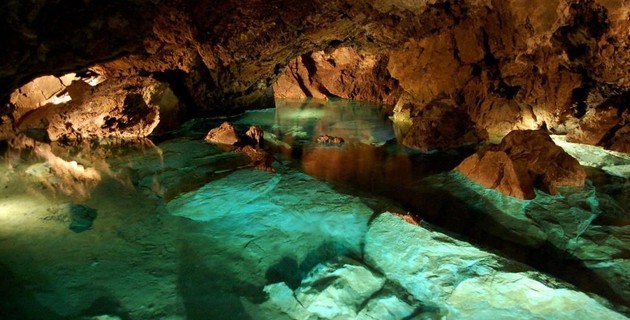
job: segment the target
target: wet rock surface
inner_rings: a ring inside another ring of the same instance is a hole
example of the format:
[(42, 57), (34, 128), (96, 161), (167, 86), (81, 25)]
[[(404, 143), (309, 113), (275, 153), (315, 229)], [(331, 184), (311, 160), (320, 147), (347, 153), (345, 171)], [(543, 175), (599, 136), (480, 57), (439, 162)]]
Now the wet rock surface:
[(205, 138), (206, 141), (213, 143), (228, 145), (232, 145), (233, 146), (242, 143), (241, 137), (237, 131), (232, 124), (228, 122), (223, 122), (220, 126), (209, 131)]
[[(262, 304), (258, 318), (319, 319), (383, 319), (428, 318), (480, 318), (497, 317), (579, 319), (601, 316), (624, 320), (624, 316), (611, 311), (591, 297), (565, 287), (559, 282), (514, 263), (478, 249), (438, 232), (407, 223), (394, 215), (384, 213), (372, 221), (365, 236), (365, 265), (347, 260), (335, 261), (318, 265), (305, 276), (297, 288), (293, 289), (283, 282), (264, 286), (269, 299)], [(368, 269), (368, 264), (379, 272)], [(573, 310), (565, 313), (558, 310)]]
[(494, 189), (507, 195), (523, 199), (531, 199), (535, 198), (534, 187), (550, 194), (558, 194), (557, 186), (583, 186), (586, 178), (586, 173), (577, 160), (573, 158), (555, 144), (548, 134), (541, 130), (534, 131), (528, 130), (513, 131), (504, 138), (500, 144), (485, 147), (475, 154), (465, 160), (455, 169), (474, 181), (488, 188)]
[[(424, 183), (445, 191), (453, 197), (451, 201), (461, 201), (463, 205), (456, 214), (463, 220), (468, 221), (487, 233), (486, 237), (492, 242), (503, 240), (505, 250), (516, 256), (545, 255), (545, 259), (532, 258), (533, 265), (543, 270), (556, 269), (560, 264), (567, 268), (563, 278), (583, 288), (590, 288), (608, 297), (618, 305), (627, 305), (629, 297), (625, 284), (618, 282), (626, 278), (627, 254), (628, 208), (622, 195), (605, 193), (590, 183), (582, 187), (561, 187), (559, 195), (553, 196), (537, 192), (535, 200), (522, 200), (507, 196), (472, 182), (457, 172), (429, 177)], [(434, 216), (444, 214), (429, 206), (424, 206), (428, 219), (433, 220)], [(510, 249), (507, 243), (511, 243), (515, 249)]]

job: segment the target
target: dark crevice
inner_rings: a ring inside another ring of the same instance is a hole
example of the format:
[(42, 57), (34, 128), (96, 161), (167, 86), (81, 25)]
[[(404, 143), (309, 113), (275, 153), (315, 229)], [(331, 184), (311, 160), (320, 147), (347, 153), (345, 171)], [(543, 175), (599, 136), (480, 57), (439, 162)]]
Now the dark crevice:
[(188, 106), (195, 106), (194, 100), (185, 84), (185, 80), (187, 76), (187, 73), (181, 70), (168, 70), (166, 71), (153, 73), (153, 77), (157, 80), (168, 84), (170, 88), (178, 99), (181, 106), (179, 115), (183, 121), (190, 119), (190, 115), (188, 113)]
[(572, 95), (573, 107), (575, 110), (575, 116), (579, 119), (583, 117), (586, 113), (588, 107), (586, 101), (590, 90), (587, 86), (583, 86), (577, 88), (572, 91)]

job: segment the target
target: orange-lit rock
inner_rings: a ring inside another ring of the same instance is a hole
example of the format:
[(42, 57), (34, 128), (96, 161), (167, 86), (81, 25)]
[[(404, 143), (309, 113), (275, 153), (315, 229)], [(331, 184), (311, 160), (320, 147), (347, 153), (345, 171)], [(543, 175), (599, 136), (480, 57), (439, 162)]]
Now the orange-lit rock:
[(507, 195), (523, 199), (531, 199), (535, 198), (534, 187), (551, 194), (557, 194), (557, 186), (583, 186), (587, 174), (577, 161), (553, 143), (548, 134), (541, 130), (516, 130), (507, 135), (498, 145), (487, 146), (465, 160), (455, 169), (474, 181), (488, 188), (494, 189)]
[(205, 138), (206, 141), (213, 143), (228, 145), (234, 145), (241, 144), (242, 140), (238, 132), (234, 127), (232, 123), (226, 121), (222, 123), (219, 127), (213, 129), (208, 132)]
[(581, 118), (576, 128), (569, 132), (566, 139), (570, 142), (574, 142), (593, 145), (597, 145), (604, 140), (609, 131), (619, 124), (622, 120), (618, 114), (618, 110), (614, 108), (598, 109), (593, 108), (588, 110), (584, 117)]
[(281, 99), (303, 99), (309, 97), (324, 99), (328, 97), (337, 97), (356, 100), (376, 102), (393, 105), (400, 94), (398, 82), (390, 76), (387, 70), (387, 56), (362, 53), (353, 48), (343, 47), (335, 50), (331, 53), (320, 51), (298, 57), (287, 65), (284, 74), (279, 77), (273, 87), (275, 97)]
[(25, 132), (30, 135), (36, 134), (52, 141), (84, 139), (110, 137), (127, 139), (145, 137), (152, 133), (160, 121), (160, 109), (163, 105), (165, 110), (178, 108), (179, 103), (168, 86), (150, 78), (133, 77), (127, 78), (112, 79), (94, 87), (82, 81), (74, 81), (63, 89), (69, 96), (68, 102), (59, 103), (48, 103), (44, 105), (36, 104), (31, 111), (16, 119), (15, 126), (17, 131)]
[(630, 124), (626, 124), (624, 127), (615, 132), (615, 136), (611, 139), (610, 144), (610, 149), (619, 152), (630, 153)]

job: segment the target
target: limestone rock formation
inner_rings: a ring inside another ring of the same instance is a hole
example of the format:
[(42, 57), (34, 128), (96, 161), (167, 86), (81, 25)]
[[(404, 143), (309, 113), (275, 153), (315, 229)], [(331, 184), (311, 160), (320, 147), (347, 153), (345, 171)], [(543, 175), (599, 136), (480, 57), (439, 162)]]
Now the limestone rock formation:
[(560, 312), (551, 310), (562, 310), (562, 316), (573, 319), (587, 319), (605, 314), (612, 319), (623, 319), (622, 315), (613, 313), (585, 294), (562, 288), (552, 283), (545, 283), (545, 277), (534, 276), (528, 272), (507, 271), (522, 268), (496, 256), (436, 231), (406, 223), (401, 218), (385, 213), (374, 219), (365, 237), (365, 259), (367, 263), (383, 273), (387, 279), (404, 289), (411, 299), (422, 302), (424, 315), (428, 318), (455, 318), (470, 319), (509, 318), (550, 318), (557, 317)]
[(436, 149), (457, 147), (468, 144), (475, 144), (488, 138), (487, 131), (478, 129), (465, 111), (459, 109), (451, 103), (439, 101), (429, 104), (420, 110), (417, 110), (417, 114), (411, 118), (411, 127), (404, 137), (403, 145), (425, 151)]
[(231, 123), (226, 121), (222, 123), (219, 127), (213, 129), (208, 132), (204, 140), (213, 143), (235, 146), (234, 145), (242, 144), (242, 140), (238, 132), (235, 128)]
[[(608, 104), (602, 107), (622, 115), (628, 104), (614, 97), (630, 89), (630, 23), (627, 0), (505, 1), (490, 0), (388, 1), (365, 0), (265, 1), (258, 0), (180, 1), (169, 2), (152, 0), (72, 3), (44, 0), (35, 3), (11, 0), (2, 3), (0, 25), (6, 49), (0, 55), (0, 131), (14, 131), (18, 120), (11, 117), (21, 106), (7, 103), (12, 91), (40, 76), (95, 70), (115, 83), (126, 83), (130, 77), (153, 78), (169, 85), (179, 100), (190, 103), (189, 116), (232, 113), (253, 106), (271, 106), (274, 94), (285, 97), (332, 96), (367, 100), (394, 104), (404, 93), (410, 107), (420, 110), (437, 101), (450, 98), (478, 127), (486, 130), (493, 137), (501, 137), (515, 129), (536, 129), (544, 126), (555, 133), (571, 133), (577, 126), (584, 132), (589, 131), (590, 115), (583, 122), (589, 93), (595, 89)], [(611, 139), (619, 129), (616, 125), (606, 134), (604, 144), (612, 148)]]
[(21, 88), (12, 95), (11, 102), (16, 108), (9, 116), (14, 119), (13, 132), (5, 132), (5, 136), (9, 137), (16, 132), (23, 132), (53, 141), (110, 137), (128, 139), (148, 136), (159, 125), (161, 111), (168, 115), (179, 112), (179, 101), (168, 85), (150, 78), (136, 77), (109, 80), (94, 86), (88, 83), (90, 78), (79, 78), (73, 73), (59, 78), (50, 76), (38, 78)]
[(245, 132), (245, 136), (249, 138), (253, 144), (254, 144), (258, 147), (262, 146), (264, 142), (264, 133), (263, 129), (258, 126), (254, 125), (253, 125)]
[(586, 173), (577, 160), (572, 157), (554, 143), (548, 135), (543, 130), (515, 130), (509, 134), (497, 145), (487, 146), (463, 161), (455, 170), (459, 171), (470, 179), (488, 188), (494, 189), (507, 195), (523, 199), (531, 199), (535, 197), (534, 188), (540, 189), (550, 194), (558, 194), (557, 186), (581, 186), (585, 183)]
[(273, 87), (275, 98), (302, 99), (308, 97), (323, 99), (331, 97), (377, 102), (393, 105), (400, 94), (400, 89), (398, 85), (398, 81), (392, 78), (387, 69), (388, 56), (380, 54), (362, 54), (352, 47), (341, 47), (329, 53), (321, 51), (303, 55), (290, 62), (285, 71), (277, 80)]
[(615, 135), (611, 140), (609, 149), (616, 151), (626, 153), (630, 153), (630, 123), (617, 131), (616, 131)]
[(274, 170), (272, 165), (275, 160), (272, 153), (264, 148), (264, 132), (259, 126), (252, 126), (246, 131), (242, 133), (236, 130), (233, 124), (225, 121), (220, 126), (209, 131), (205, 138), (205, 141), (216, 144), (224, 145), (229, 147), (231, 151), (243, 153), (251, 159), (251, 163), (256, 169), (273, 172)]

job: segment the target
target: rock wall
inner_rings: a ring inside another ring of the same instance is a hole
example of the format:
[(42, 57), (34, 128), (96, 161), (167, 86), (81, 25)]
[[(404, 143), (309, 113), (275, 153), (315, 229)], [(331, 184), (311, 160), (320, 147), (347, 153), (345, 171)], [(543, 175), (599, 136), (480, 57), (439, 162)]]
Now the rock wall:
[(329, 53), (321, 51), (303, 55), (290, 62), (281, 76), (277, 80), (273, 86), (274, 95), (275, 99), (303, 99), (309, 97), (324, 99), (328, 97), (337, 97), (347, 99), (376, 102), (394, 105), (401, 93), (398, 81), (392, 78), (387, 69), (387, 65), (389, 57), (384, 55), (362, 54), (352, 47), (341, 47)]
[[(169, 84), (178, 98), (191, 106), (189, 116), (204, 114), (224, 114), (259, 105), (270, 106), (274, 84), (279, 77), (278, 90), (289, 76), (297, 79), (308, 74), (307, 91), (313, 96), (330, 95), (400, 104), (397, 110), (410, 110), (409, 114), (422, 114), (413, 110), (446, 99), (468, 115), (478, 128), (487, 130), (491, 137), (501, 137), (514, 129), (548, 128), (554, 132), (571, 134), (575, 140), (598, 144), (619, 150), (628, 150), (627, 95), (630, 88), (630, 0), (505, 0), (456, 0), (386, 1), (366, 0), (264, 1), (260, 0), (178, 1), (151, 0), (94, 2), (86, 1), (48, 1), (28, 2), (9, 0), (0, 5), (3, 18), (0, 27), (7, 50), (0, 51), (0, 99), (6, 103), (12, 91), (39, 75), (58, 75), (92, 69), (121, 83), (132, 77), (152, 77)], [(0, 111), (1, 125), (13, 121), (8, 115), (16, 110), (10, 103)], [(291, 61), (297, 58), (312, 69), (291, 69)], [(338, 62), (352, 56), (361, 58), (344, 65)], [(373, 62), (375, 67), (364, 68), (358, 61)], [(345, 49), (333, 50), (342, 47), (358, 48), (356, 52)], [(291, 96), (297, 92), (276, 93)]]
[[(0, 138), (9, 139), (18, 134), (24, 134), (40, 141), (53, 141), (62, 140), (67, 141), (103, 137), (128, 139), (148, 136), (159, 126), (158, 131), (172, 129), (180, 107), (179, 102), (169, 85), (150, 78), (138, 77), (116, 78), (99, 83), (100, 77), (82, 78), (72, 73), (61, 77), (47, 76), (38, 78), (15, 91), (11, 97), (11, 103), (14, 107), (12, 112), (7, 113), (7, 118), (13, 120), (0, 126)], [(161, 116), (164, 120), (160, 126)]]

